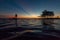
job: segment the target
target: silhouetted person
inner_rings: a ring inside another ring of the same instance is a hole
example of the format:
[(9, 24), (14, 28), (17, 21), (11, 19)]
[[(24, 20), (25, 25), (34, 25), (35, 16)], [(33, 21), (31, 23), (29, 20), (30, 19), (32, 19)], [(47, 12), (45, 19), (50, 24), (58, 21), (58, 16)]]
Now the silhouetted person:
[(15, 14), (15, 24), (17, 28), (17, 14)]
[[(54, 26), (52, 25), (54, 23), (54, 20), (48, 17), (53, 17), (54, 16), (54, 13), (51, 11), (44, 10), (43, 13), (41, 16), (44, 17), (44, 18), (42, 18), (42, 25), (43, 25), (43, 28), (42, 29), (43, 29), (43, 31), (51, 31), (51, 30), (54, 30)], [(46, 18), (45, 18), (46, 17)]]

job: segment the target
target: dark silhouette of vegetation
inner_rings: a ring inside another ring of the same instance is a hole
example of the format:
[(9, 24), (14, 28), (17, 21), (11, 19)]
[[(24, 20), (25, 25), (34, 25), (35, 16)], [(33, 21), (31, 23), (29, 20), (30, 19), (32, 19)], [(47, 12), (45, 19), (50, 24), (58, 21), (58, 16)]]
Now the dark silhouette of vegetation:
[(54, 16), (54, 13), (51, 11), (44, 10), (42, 13), (44, 14), (40, 15), (43, 17), (48, 16)]

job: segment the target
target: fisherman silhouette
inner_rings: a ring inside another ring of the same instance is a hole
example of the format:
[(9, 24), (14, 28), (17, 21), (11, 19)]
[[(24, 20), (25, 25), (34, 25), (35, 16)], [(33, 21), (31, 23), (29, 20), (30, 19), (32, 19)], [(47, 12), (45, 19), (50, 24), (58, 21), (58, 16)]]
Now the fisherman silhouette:
[[(52, 25), (54, 22), (54, 20), (48, 17), (53, 17), (54, 15), (55, 14), (51, 11), (44, 10), (42, 13), (44, 13), (40, 16), (44, 18), (42, 18), (42, 23), (43, 27), (42, 30), (45, 31), (49, 31), (54, 30), (54, 26)], [(46, 17), (46, 18), (45, 19), (45, 17)]]
[(17, 18), (17, 14), (15, 14), (15, 18)]
[(15, 14), (15, 24), (17, 28), (17, 14)]

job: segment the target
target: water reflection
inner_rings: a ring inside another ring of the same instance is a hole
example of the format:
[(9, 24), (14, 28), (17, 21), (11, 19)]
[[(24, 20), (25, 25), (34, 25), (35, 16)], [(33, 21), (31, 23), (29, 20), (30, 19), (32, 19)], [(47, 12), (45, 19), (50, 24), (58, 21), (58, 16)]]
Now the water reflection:
[[(23, 19), (25, 20), (20, 19), (16, 22), (18, 23), (18, 27), (23, 27), (25, 26), (20, 26), (23, 25), (29, 25), (27, 26), (24, 27), (35, 27), (38, 28), (36, 27), (42, 28), (42, 26), (44, 30), (46, 26), (47, 28), (47, 30), (51, 28), (52, 27), (54, 29), (60, 30), (60, 19), (39, 19), (37, 20), (33, 19), (35, 20), (29, 19), (31, 20)], [(3, 20), (0, 19), (0, 25), (8, 23), (7, 24), (9, 23), (14, 24), (15, 24), (15, 20), (11, 19), (12, 20), (7, 19)], [(12, 25), (8, 25), (11, 27), (15, 27), (15, 25), (11, 26)], [(8, 21), (5, 21), (6, 20)], [(40, 27), (40, 25), (41, 25), (41, 26)], [(5, 25), (5, 27), (6, 27), (6, 26)]]
[[(60, 30), (60, 19), (42, 19), (34, 20), (36, 19), (32, 20), (33, 19), (27, 20), (28, 19), (20, 20), (20, 18), (17, 22), (19, 27), (21, 26), (21, 27), (24, 27), (24, 26), (22, 26), (20, 25), (27, 25), (29, 26), (25, 26), (25, 28), (26, 27), (31, 27), (29, 28), (34, 27), (38, 28), (36, 27), (43, 28), (43, 30), (46, 25), (47, 29), (50, 27), (51, 28), (52, 27), (54, 29)], [(13, 20), (13, 22), (14, 22), (14, 21)]]
[(42, 27), (43, 31), (47, 31), (50, 30), (48, 31), (53, 30), (55, 29), (53, 23), (54, 25), (54, 19), (50, 19), (46, 18), (48, 19), (42, 19), (42, 21), (43, 29)]

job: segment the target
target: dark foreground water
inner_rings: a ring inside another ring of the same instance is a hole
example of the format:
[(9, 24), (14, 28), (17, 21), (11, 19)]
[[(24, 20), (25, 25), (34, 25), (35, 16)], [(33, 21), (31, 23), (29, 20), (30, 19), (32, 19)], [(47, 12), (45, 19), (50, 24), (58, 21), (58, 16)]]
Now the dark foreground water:
[[(41, 40), (44, 40), (44, 37), (46, 40), (53, 39), (53, 40), (58, 39), (60, 40), (59, 38), (60, 38), (60, 19), (54, 19), (54, 21), (50, 20), (45, 22), (48, 23), (49, 21), (52, 21), (52, 24), (47, 26), (53, 26), (55, 30), (59, 30), (55, 32), (55, 31), (54, 32), (49, 32), (48, 34), (47, 32), (42, 32), (42, 29), (44, 25), (42, 24), (44, 21), (42, 21), (42, 19), (18, 19), (16, 24), (16, 20), (13, 19), (0, 19), (0, 38), (1, 40), (10, 40), (11, 39), (11, 40), (37, 40), (38, 38), (39, 40), (41, 39)], [(16, 25), (17, 24), (17, 25)]]
[[(35, 27), (39, 27), (40, 28), (41, 27), (41, 29), (43, 25), (42, 24), (42, 20), (40, 19), (18, 19), (17, 22), (17, 27), (30, 27), (30, 28)], [(6, 25), (6, 26), (3, 27), (7, 27), (16, 27), (16, 24), (14, 19), (9, 20), (11, 19), (2, 19), (4, 20), (0, 19), (0, 25), (2, 28), (2, 25)], [(60, 30), (60, 19), (54, 19), (54, 24), (51, 25), (53, 25), (55, 29)], [(13, 25), (9, 25), (7, 26), (7, 24), (15, 24)], [(53, 21), (52, 20), (52, 22), (53, 22)], [(47, 22), (46, 21), (46, 23), (47, 23)], [(26, 26), (24, 26), (24, 25), (25, 25)], [(40, 25), (41, 25), (42, 26), (40, 26)]]

